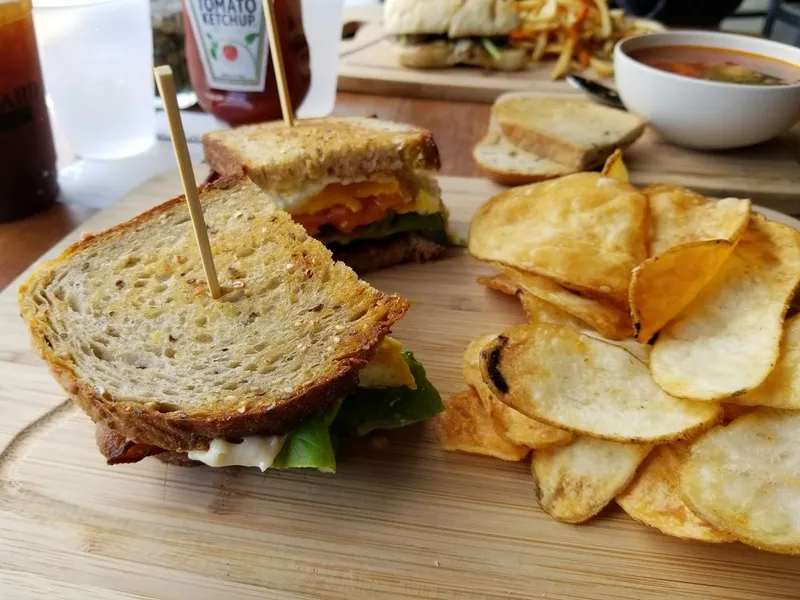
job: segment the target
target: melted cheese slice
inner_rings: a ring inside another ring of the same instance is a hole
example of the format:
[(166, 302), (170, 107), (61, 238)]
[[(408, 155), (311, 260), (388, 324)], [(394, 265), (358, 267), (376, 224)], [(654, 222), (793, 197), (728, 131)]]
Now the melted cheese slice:
[(271, 466), (283, 446), (285, 436), (252, 436), (244, 438), (241, 443), (235, 444), (222, 439), (213, 439), (206, 451), (191, 451), (187, 454), (190, 459), (202, 462), (211, 467), (243, 466), (248, 467), (258, 467), (263, 472)]
[(317, 194), (309, 199), (307, 203), (296, 214), (315, 214), (336, 205), (346, 206), (352, 212), (359, 212), (362, 208), (362, 203), (358, 200), (372, 196), (391, 195), (399, 193), (400, 187), (398, 180), (384, 181), (367, 181), (349, 184), (335, 183), (330, 184)]
[[(401, 194), (401, 187), (399, 181), (393, 178), (383, 178), (381, 179), (348, 183), (320, 181), (298, 190), (291, 194), (276, 195), (273, 200), (279, 207), (293, 215), (315, 214), (341, 204), (356, 213), (362, 209), (361, 199), (373, 196)], [(415, 212), (424, 215), (441, 212), (442, 206), (441, 199), (424, 190), (419, 190), (414, 200), (394, 210), (399, 213)]]
[(408, 365), (401, 355), (402, 345), (396, 340), (386, 335), (378, 347), (375, 355), (368, 365), (359, 372), (359, 387), (368, 388), (381, 388), (403, 386), (413, 389), (417, 388), (415, 380)]
[(440, 198), (431, 194), (424, 190), (420, 190), (413, 202), (406, 204), (394, 210), (400, 214), (412, 212), (422, 215), (436, 214), (443, 211), (443, 206)]

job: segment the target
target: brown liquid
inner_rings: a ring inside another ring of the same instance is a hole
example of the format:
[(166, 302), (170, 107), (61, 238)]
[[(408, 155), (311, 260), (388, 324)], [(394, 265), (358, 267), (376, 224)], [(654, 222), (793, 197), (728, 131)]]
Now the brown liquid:
[[(214, 89), (209, 86), (200, 56), (192, 26), (184, 6), (184, 23), (186, 32), (185, 45), (186, 60), (192, 86), (203, 109), (233, 126), (244, 124), (281, 119), (282, 114), (275, 75), (270, 59), (267, 69), (265, 89), (259, 92), (245, 92)], [(310, 84), (310, 60), (309, 51), (303, 29), (299, 0), (274, 0), (275, 12), (291, 104), (295, 110), (304, 99)]]
[(44, 91), (32, 17), (30, 0), (23, 0), (8, 4), (0, 4), (0, 48), (4, 49), (0, 64), (0, 222), (21, 218), (39, 211), (54, 203), (58, 194), (56, 158), (51, 129), (46, 107)]

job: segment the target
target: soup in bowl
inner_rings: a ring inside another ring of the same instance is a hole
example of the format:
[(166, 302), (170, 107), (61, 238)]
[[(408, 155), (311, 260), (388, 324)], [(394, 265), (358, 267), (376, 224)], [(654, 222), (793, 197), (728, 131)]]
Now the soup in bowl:
[(768, 40), (715, 32), (677, 31), (642, 35), (624, 40), (615, 48), (615, 75), (619, 94), (627, 109), (644, 117), (669, 140), (688, 147), (703, 149), (721, 149), (741, 147), (763, 142), (791, 128), (800, 118), (800, 49)]

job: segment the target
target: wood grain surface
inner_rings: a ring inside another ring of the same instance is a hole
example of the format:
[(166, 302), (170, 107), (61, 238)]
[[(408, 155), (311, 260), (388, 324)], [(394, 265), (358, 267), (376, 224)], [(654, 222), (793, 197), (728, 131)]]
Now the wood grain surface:
[[(32, 351), (17, 312), (15, 284), (0, 295), (0, 599), (107, 600), (255, 598), (443, 598), (658, 599), (795, 599), (800, 591), (800, 563), (797, 558), (763, 553), (739, 544), (713, 545), (672, 539), (629, 519), (614, 507), (584, 526), (558, 524), (536, 507), (527, 465), (440, 451), (432, 440), (428, 423), (385, 435), (388, 447), (372, 438), (349, 441), (340, 449), (337, 474), (173, 467), (151, 459), (135, 465), (107, 467), (96, 449), (90, 420), (63, 400), (65, 396)], [(460, 356), (469, 339), (523, 321), (517, 302), (485, 290), (474, 278), (490, 271), (460, 250), (438, 263), (397, 267), (369, 278), (381, 290), (403, 293), (414, 305), (393, 333), (425, 363), (430, 379), (445, 395), (462, 389)], [(180, 191), (177, 173), (155, 179), (132, 196), (88, 221), (83, 229), (97, 231), (134, 215)], [(471, 213), (499, 188), (481, 180), (441, 178), (456, 231), (464, 236)], [(50, 254), (79, 237), (75, 232)]]

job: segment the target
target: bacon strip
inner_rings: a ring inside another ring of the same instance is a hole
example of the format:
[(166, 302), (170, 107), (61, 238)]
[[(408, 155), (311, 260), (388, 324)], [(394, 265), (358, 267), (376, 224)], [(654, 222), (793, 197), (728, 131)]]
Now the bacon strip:
[(138, 462), (143, 459), (149, 456), (153, 456), (164, 452), (164, 449), (148, 444), (140, 444), (127, 439), (119, 433), (100, 423), (96, 424), (96, 441), (98, 448), (106, 459), (108, 465), (112, 465)]

